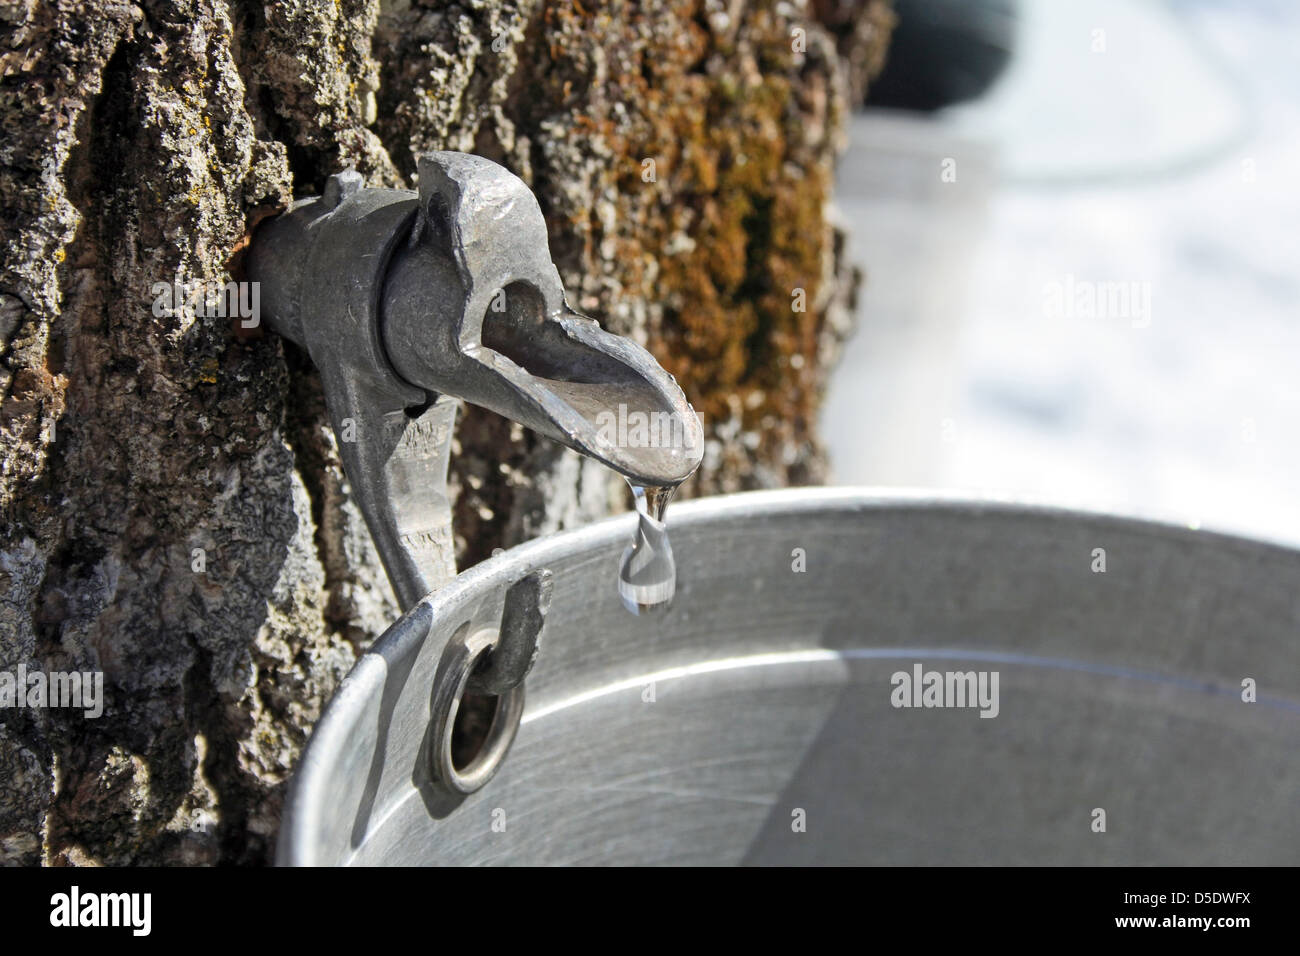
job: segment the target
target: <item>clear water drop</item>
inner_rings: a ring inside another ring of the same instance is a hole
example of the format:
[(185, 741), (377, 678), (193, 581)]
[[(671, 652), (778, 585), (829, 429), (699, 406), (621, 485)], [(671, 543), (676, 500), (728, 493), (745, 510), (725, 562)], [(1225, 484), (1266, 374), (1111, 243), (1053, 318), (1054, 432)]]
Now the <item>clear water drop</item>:
[(623, 552), (618, 577), (618, 590), (625, 607), (635, 615), (662, 613), (667, 610), (675, 593), (676, 567), (664, 520), (667, 506), (677, 486), (640, 486), (628, 482), (634, 495), (638, 517), (638, 525), (632, 544)]

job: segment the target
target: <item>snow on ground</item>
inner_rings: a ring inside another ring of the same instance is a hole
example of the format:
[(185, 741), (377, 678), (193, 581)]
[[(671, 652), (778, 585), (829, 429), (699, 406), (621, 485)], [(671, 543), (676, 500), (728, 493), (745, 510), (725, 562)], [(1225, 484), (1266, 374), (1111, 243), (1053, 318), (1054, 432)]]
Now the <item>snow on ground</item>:
[(876, 112), (856, 118), (840, 175), (839, 205), (854, 234), (852, 253), (868, 273), (860, 326), (833, 381), (823, 420), (837, 482), (996, 491), (1050, 502), (1169, 517), (1195, 524), (1300, 543), (1300, 71), (1294, 64), (1300, 5), (1286, 2), (1101, 2), (1085, 5), (1023, 0), (1022, 56), (989, 98), (933, 118)]

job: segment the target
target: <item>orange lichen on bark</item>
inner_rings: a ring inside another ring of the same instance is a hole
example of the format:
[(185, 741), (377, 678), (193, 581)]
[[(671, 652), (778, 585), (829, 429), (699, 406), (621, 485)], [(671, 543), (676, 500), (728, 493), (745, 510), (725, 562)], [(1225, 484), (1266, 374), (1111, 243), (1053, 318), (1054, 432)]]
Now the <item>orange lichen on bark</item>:
[(632, 302), (646, 310), (648, 346), (680, 381), (707, 425), (732, 421), (759, 434), (760, 445), (774, 432), (797, 444), (814, 445), (810, 427), (825, 373), (816, 358), (829, 297), (824, 286), (846, 279), (831, 267), (834, 233), (826, 217), (832, 181), (833, 134), (843, 103), (835, 96), (833, 71), (808, 68), (811, 55), (794, 50), (792, 20), (763, 4), (747, 13), (741, 30), (708, 17), (702, 4), (683, 2), (632, 15), (622, 37), (594, 55), (580, 16), (568, 3), (549, 4), (544, 15), (552, 60), (531, 100), (560, 104), (573, 77), (610, 89), (610, 96), (593, 95), (570, 125), (574, 136), (596, 142), (587, 151), (608, 157), (608, 194), (613, 211), (567, 210), (560, 231), (585, 228), (579, 270), (584, 276), (616, 264), (619, 286), (596, 291), (597, 313), (616, 316)]

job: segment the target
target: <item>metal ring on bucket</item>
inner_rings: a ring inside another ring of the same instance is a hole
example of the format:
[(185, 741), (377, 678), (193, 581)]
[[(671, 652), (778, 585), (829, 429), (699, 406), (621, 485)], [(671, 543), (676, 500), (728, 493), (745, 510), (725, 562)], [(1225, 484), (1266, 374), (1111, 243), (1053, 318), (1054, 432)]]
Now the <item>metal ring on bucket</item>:
[(490, 630), (480, 630), (468, 637), (456, 636), (448, 643), (438, 674), (431, 703), (432, 715), (429, 756), (433, 778), (457, 794), (470, 794), (483, 787), (496, 772), (514, 740), (524, 708), (524, 691), (522, 683), (497, 696), (497, 704), (486, 738), (472, 760), (462, 770), (456, 767), (452, 752), (452, 736), (457, 714), (471, 674), (482, 659), (497, 643), (497, 633)]

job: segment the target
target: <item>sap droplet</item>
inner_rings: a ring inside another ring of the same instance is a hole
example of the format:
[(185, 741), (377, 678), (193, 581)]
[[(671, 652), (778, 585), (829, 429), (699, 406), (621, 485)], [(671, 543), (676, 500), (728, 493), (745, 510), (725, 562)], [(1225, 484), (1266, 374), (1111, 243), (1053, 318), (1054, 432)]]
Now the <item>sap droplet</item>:
[(628, 482), (634, 495), (638, 517), (637, 529), (632, 543), (622, 554), (618, 579), (618, 590), (625, 607), (635, 615), (661, 613), (667, 610), (675, 593), (676, 567), (664, 520), (668, 504), (677, 486), (639, 486)]

